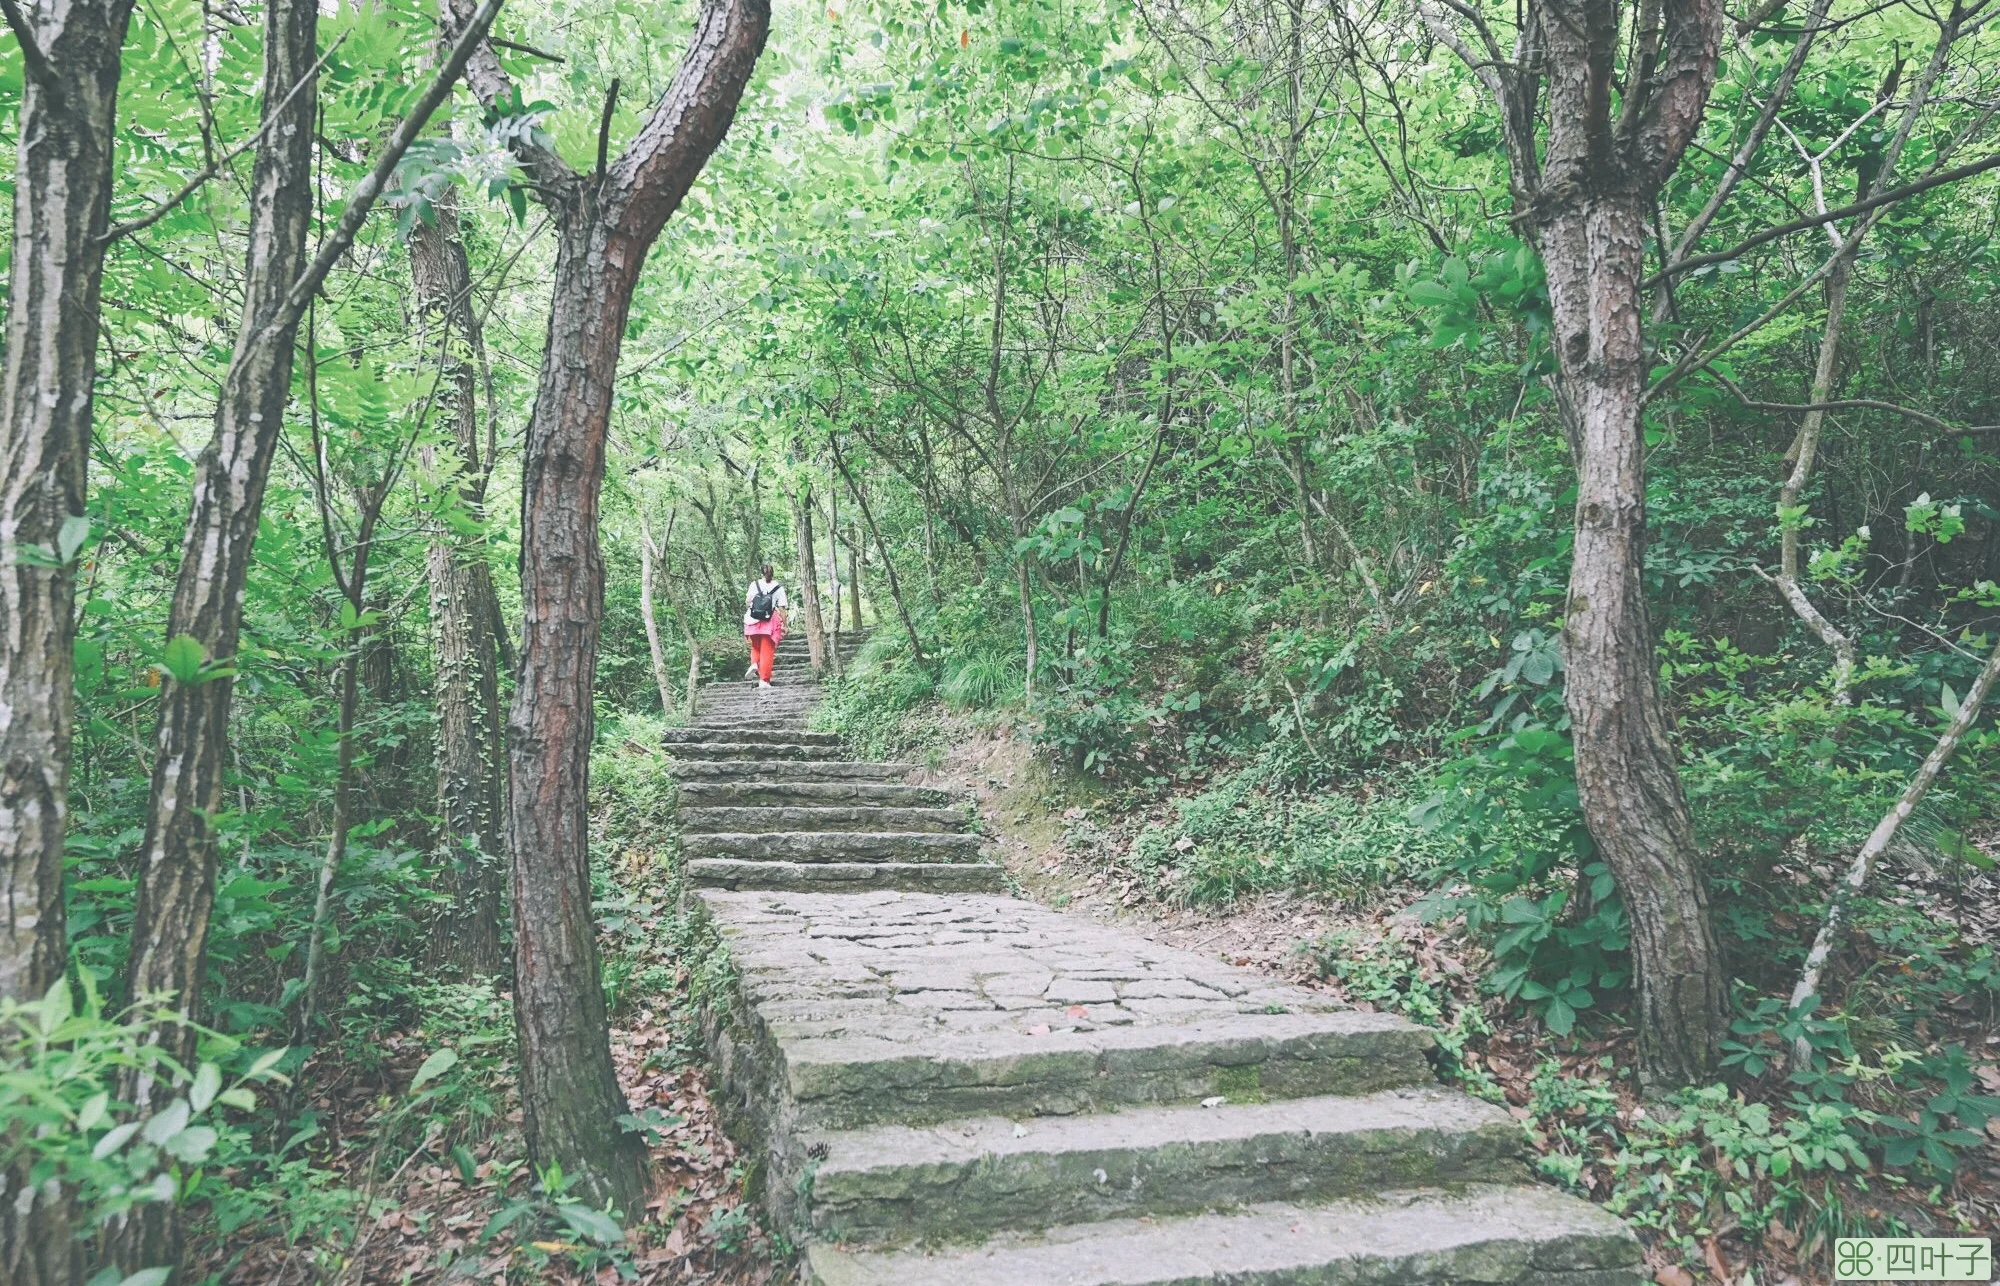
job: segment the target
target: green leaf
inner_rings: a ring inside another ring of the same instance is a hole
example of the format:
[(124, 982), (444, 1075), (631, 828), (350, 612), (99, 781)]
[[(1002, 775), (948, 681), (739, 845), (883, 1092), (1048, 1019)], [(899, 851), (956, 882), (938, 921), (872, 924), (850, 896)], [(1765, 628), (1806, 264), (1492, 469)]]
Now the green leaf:
[(79, 1111), (76, 1120), (77, 1129), (84, 1131), (93, 1129), (102, 1122), (108, 1112), (109, 1096), (107, 1092), (100, 1092), (89, 1099)]
[(203, 1112), (214, 1102), (221, 1088), (222, 1078), (220, 1068), (213, 1063), (204, 1062), (199, 1067), (189, 1094), (192, 1111), (196, 1114)]
[(447, 1047), (433, 1052), (420, 1066), (411, 1083), (409, 1092), (413, 1094), (425, 1084), (448, 1071), (459, 1062), (459, 1057), (454, 1050)]
[(92, 1149), (92, 1156), (94, 1160), (102, 1161), (120, 1149), (140, 1128), (140, 1122), (128, 1122), (115, 1127), (104, 1135)]
[(563, 1202), (557, 1207), (561, 1217), (578, 1234), (602, 1245), (614, 1245), (624, 1240), (625, 1235), (620, 1225), (608, 1214), (579, 1202)]
[(68, 515), (59, 528), (56, 543), (56, 550), (59, 561), (64, 564), (72, 563), (89, 534), (92, 525), (86, 515)]
[(183, 634), (170, 639), (165, 647), (162, 659), (163, 666), (176, 681), (184, 685), (190, 685), (200, 681), (207, 652), (200, 642), (192, 636)]
[(256, 1098), (253, 1092), (245, 1087), (238, 1086), (221, 1092), (217, 1097), (216, 1101), (224, 1105), (246, 1111), (254, 1110), (256, 1106)]

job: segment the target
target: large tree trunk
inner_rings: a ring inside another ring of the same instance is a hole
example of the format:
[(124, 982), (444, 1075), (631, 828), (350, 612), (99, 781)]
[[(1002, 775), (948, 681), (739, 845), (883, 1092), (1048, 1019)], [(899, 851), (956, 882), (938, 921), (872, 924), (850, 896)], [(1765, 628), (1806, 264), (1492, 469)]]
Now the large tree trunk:
[[(1566, 685), (1581, 809), (1624, 899), (1631, 922), (1641, 1083), (1653, 1091), (1706, 1078), (1725, 1029), (1726, 986), (1690, 815), (1663, 717), (1642, 579), (1645, 532), (1644, 446), (1641, 419), (1646, 368), (1640, 300), (1647, 212), (1696, 132), (1716, 76), (1723, 15), (1719, 0), (1665, 0), (1632, 8), (1628, 31), (1622, 6), (1597, 0), (1534, 0), (1525, 9), (1514, 57), (1507, 57), (1473, 8), (1419, 0), (1421, 18), (1472, 70), (1495, 100), (1509, 156), (1515, 209), (1545, 260), (1554, 325), (1557, 399), (1579, 474), (1571, 582), (1565, 617)], [(1546, 149), (1538, 142), (1538, 120), (1546, 120)]]
[[(436, 668), (438, 836), (435, 855), (449, 888), (450, 904), (435, 926), (435, 955), (467, 975), (493, 975), (504, 967), (501, 937), (505, 749), (499, 691), (497, 605), (483, 539), (460, 536), (450, 524), (440, 523), (430, 542), (426, 562)], [(460, 504), (475, 521), (483, 519), (486, 482), (494, 462), (483, 458), (478, 427), (476, 373), (473, 358), (482, 344), (472, 303), (469, 267), (458, 232), (456, 202), (440, 200), (435, 225), (418, 222), (408, 245), (421, 308), (439, 326), (438, 347), (450, 377), (449, 410), (455, 436)], [(427, 464), (436, 454), (426, 447)]]
[[(544, 360), (523, 451), (521, 583), (525, 618), (514, 699), (508, 720), (510, 807), (509, 845), (515, 933), (515, 1004), (524, 1131), (530, 1157), (540, 1167), (556, 1163), (577, 1180), (578, 1195), (637, 1215), (647, 1188), (645, 1147), (616, 1123), (627, 1107), (613, 1068), (593, 917), (588, 847), (588, 763), (593, 735), (593, 686), (605, 586), (597, 525), (613, 388), (632, 294), (648, 251), (726, 131), (763, 45), (769, 25), (768, 0), (710, 0), (699, 15), (689, 51), (666, 94), (628, 149), (599, 174), (580, 174), (529, 137), (515, 144), (556, 224), (558, 239)], [(514, 89), (489, 46), (483, 45), (466, 70), (474, 92), (490, 106)]]
[[(290, 391), (299, 314), (286, 305), (304, 264), (312, 211), (312, 143), (317, 87), (309, 82), (286, 101), (294, 86), (315, 79), (317, 4), (312, 0), (272, 0), (265, 12), (264, 112), (281, 117), (262, 137), (254, 167), (243, 308), (235, 352), (217, 405), (214, 435), (197, 460), (190, 514), (166, 637), (192, 636), (210, 660), (225, 666), (236, 650), (246, 574), (271, 461)], [(183, 1015), (198, 1014), (218, 852), (208, 820), (221, 806), (233, 677), (227, 673), (187, 683), (163, 674), (146, 832), (140, 856), (135, 917), (126, 982), (130, 997), (167, 993)], [(179, 1259), (179, 1224), (165, 1205), (140, 1205), (108, 1230), (110, 1256), (126, 1272)], [(193, 1066), (194, 1030), (170, 1025), (158, 1037), (182, 1064)], [(145, 1109), (158, 1086), (143, 1077), (132, 1086), (131, 1098)]]
[[(23, 32), (36, 51), (21, 88), (0, 423), (0, 599), (0, 999), (36, 998), (62, 977), (66, 959), (62, 866), (73, 717), (74, 598), (92, 420), (99, 302), (111, 190), (115, 107), (130, 0), (75, 0), (68, 4), (26, 8)], [(66, 1196), (53, 1181), (23, 1202), (25, 1171), (0, 1175), (8, 1196), (0, 1204), (0, 1279), (23, 1286), (64, 1286), (80, 1277), (83, 1266)]]
[(1663, 716), (1642, 577), (1646, 519), (1640, 401), (1647, 362), (1641, 345), (1638, 282), (1643, 275), (1644, 215), (1637, 203), (1606, 198), (1550, 220), (1541, 237), (1563, 363), (1563, 392), (1580, 449), (1573, 563), (1565, 626), (1566, 680), (1580, 802), (1592, 835), (1618, 883), (1631, 923), (1643, 1078), (1654, 1087), (1694, 1083), (1708, 1074), (1725, 1015), (1725, 982), (1690, 814)]
[[(241, 323), (216, 408), (214, 433), (195, 464), (191, 505), (166, 638), (192, 638), (213, 667), (185, 684), (170, 675), (162, 677), (146, 832), (140, 855), (127, 987), (129, 996), (168, 994), (182, 1014), (198, 1018), (218, 851), (208, 820), (221, 806), (233, 680), (228, 664), (235, 653), (242, 618), (244, 587), (269, 471), (290, 392), (297, 332), (304, 313), (332, 266), (344, 254), (402, 156), (462, 69), (472, 41), (463, 40), (383, 148), (308, 267), (305, 252), (312, 211), (312, 150), (316, 112), (316, 0), (270, 0), (265, 12), (263, 129), (253, 170)], [(178, 1227), (171, 1207), (146, 1203), (106, 1229), (107, 1254), (125, 1272), (178, 1261)], [(192, 1066), (195, 1031), (180, 1023), (159, 1028), (155, 1035), (181, 1063)], [(142, 1076), (121, 1087), (124, 1096), (145, 1110), (161, 1087)], [(482, 35), (499, 2), (486, 0), (468, 25)]]
[(1726, 982), (1690, 813), (1662, 711), (1642, 576), (1646, 527), (1642, 398), (1647, 370), (1640, 297), (1648, 207), (1696, 125), (1713, 78), (1722, 13), (1710, 0), (1667, 3), (1665, 49), (1652, 108), (1628, 101), (1624, 155), (1606, 148), (1613, 131), (1605, 91), (1620, 39), (1617, 7), (1580, 0), (1549, 0), (1538, 27), (1547, 48), (1551, 131), (1536, 234), (1548, 273), (1562, 405), (1577, 449), (1578, 485), (1572, 570), (1565, 617), (1566, 703), (1570, 713), (1580, 804), (1592, 836), (1617, 882), (1631, 922), (1641, 1082), (1654, 1089), (1694, 1083), (1709, 1075), (1726, 1022)]

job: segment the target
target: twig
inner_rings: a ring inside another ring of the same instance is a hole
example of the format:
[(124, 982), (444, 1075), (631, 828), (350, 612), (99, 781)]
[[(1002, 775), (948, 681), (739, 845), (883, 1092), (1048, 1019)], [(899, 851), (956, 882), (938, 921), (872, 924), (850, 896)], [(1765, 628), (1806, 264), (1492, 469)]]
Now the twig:
[(508, 49), (559, 64), (566, 64), (566, 58), (543, 50), (532, 45), (489, 36), (489, 43), (495, 47)]
[[(283, 114), (292, 101), (317, 75), (350, 34), (343, 32), (335, 42), (291, 88), (254, 134), (216, 160), (192, 178), (179, 190), (144, 216), (118, 225), (99, 236), (99, 242), (107, 244), (150, 227), (174, 209), (236, 158), (259, 143)], [(11, 5), (11, 0), (0, 0), (0, 4)]]
[(602, 183), (607, 167), (609, 129), (621, 86), (621, 78), (614, 77), (610, 83), (601, 114), (597, 142), (596, 165), (595, 171), (598, 181)]

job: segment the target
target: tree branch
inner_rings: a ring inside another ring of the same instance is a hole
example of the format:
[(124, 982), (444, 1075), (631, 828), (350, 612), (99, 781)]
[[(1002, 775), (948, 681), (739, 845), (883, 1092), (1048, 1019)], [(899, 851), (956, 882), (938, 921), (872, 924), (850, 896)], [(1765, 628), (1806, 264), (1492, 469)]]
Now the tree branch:
[(1642, 281), (1642, 288), (1652, 288), (1670, 278), (1704, 266), (1732, 261), (1751, 250), (1794, 233), (1871, 211), (1936, 187), (1962, 180), (2000, 167), (2000, 152), (1979, 160), (1946, 170), (1821, 214), (1806, 217), (1768, 229), (1745, 240), (1732, 249), (1691, 257), (1671, 265)]
[(60, 78), (46, 57), (35, 39), (33, 31), (14, 0), (0, 0), (0, 11), (4, 11), (5, 21), (20, 45), (27, 74), (53, 99), (59, 103), (64, 98)]

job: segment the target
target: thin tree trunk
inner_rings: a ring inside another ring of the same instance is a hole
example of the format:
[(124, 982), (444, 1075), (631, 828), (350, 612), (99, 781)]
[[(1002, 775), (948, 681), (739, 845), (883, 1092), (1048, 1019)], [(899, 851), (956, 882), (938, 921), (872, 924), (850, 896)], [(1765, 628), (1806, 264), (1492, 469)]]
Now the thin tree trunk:
[[(16, 35), (24, 50), (16, 166), (0, 412), (0, 730), (0, 999), (31, 1001), (62, 979), (67, 955), (62, 876), (73, 724), (74, 609), (91, 435), (104, 247), (112, 188), (115, 108), (131, 0), (76, 0), (68, 4), (27, 6)], [(0, 1175), (0, 1279), (23, 1286), (66, 1286), (80, 1279), (85, 1266), (69, 1197), (53, 1178), (31, 1193), (25, 1164)]]
[(798, 587), (805, 624), (811, 668), (816, 673), (822, 671), (826, 664), (826, 644), (818, 590), (813, 525), (813, 503), (810, 484), (802, 484), (794, 509), (795, 554), (799, 568)]
[[(1935, 781), (1976, 718), (2000, 671), (2000, 643), (1996, 643), (1978, 677), (1919, 769), (1890, 810), (1880, 820), (1857, 853), (1844, 879), (1834, 889), (1822, 926), (1817, 933), (1789, 1002), (1794, 1011), (1819, 994), (1822, 974), (1843, 929), (1851, 900), (1862, 890), (1874, 866)], [(1803, 1068), (1811, 1059), (1811, 1045), (1801, 1037), (1793, 1047), (1794, 1064)]]
[(895, 567), (865, 494), (849, 469), (836, 439), (829, 437), (835, 463), (864, 519), (875, 545), (890, 587), (891, 596), (910, 644), (913, 658), (919, 665), (926, 664), (921, 643), (907, 608)]
[[(498, 609), (483, 537), (464, 538), (451, 523), (437, 522), (425, 555), (435, 662), (437, 799), (440, 822), (434, 858), (447, 883), (451, 901), (433, 926), (433, 954), (467, 976), (494, 976), (504, 967), (501, 934), (505, 747), (500, 705)], [(457, 503), (483, 528), (485, 489), (494, 462), (482, 452), (477, 417), (477, 374), (471, 357), (482, 349), (478, 319), (472, 307), (470, 270), (459, 231), (456, 203), (448, 193), (435, 204), (436, 223), (417, 222), (409, 238), (411, 267), (423, 316), (438, 325), (438, 349), (450, 380), (449, 408), (456, 446)], [(438, 454), (426, 443), (425, 462), (435, 468)]]
[[(192, 682), (162, 677), (145, 839), (139, 856), (134, 924), (126, 980), (129, 996), (168, 995), (183, 1015), (198, 1017), (217, 858), (215, 835), (208, 821), (221, 807), (233, 678), (227, 666), (236, 652), (247, 572), (269, 471), (289, 395), (297, 334), (304, 311), (335, 262), (345, 253), (397, 164), (461, 70), (471, 44), (462, 41), (378, 156), (309, 266), (304, 259), (312, 212), (312, 148), (317, 107), (315, 58), (318, 9), (313, 0), (273, 0), (266, 6), (263, 131), (254, 164), (242, 315), (234, 351), (216, 406), (214, 434), (195, 464), (193, 493), (166, 638), (192, 638), (212, 665)], [(179, 1230), (171, 1207), (145, 1203), (106, 1228), (107, 1255), (122, 1272), (179, 1261)], [(192, 1065), (194, 1028), (172, 1023), (155, 1034), (180, 1063)], [(143, 1076), (120, 1088), (142, 1110), (151, 1106), (157, 1085)], [(499, 0), (486, 0), (471, 25), (482, 34)]]
[[(598, 174), (580, 174), (530, 136), (517, 137), (513, 146), (555, 219), (558, 237), (546, 346), (522, 459), (521, 587), (525, 617), (514, 701), (508, 720), (511, 860), (515, 938), (515, 1006), (524, 1133), (530, 1157), (537, 1166), (560, 1164), (581, 1197), (637, 1215), (647, 1191), (646, 1149), (616, 1122), (627, 1106), (611, 1058), (591, 896), (588, 844), (588, 764), (594, 729), (593, 692), (604, 588), (598, 524), (612, 396), (632, 295), (651, 246), (727, 130), (765, 39), (770, 18), (767, 0), (708, 0), (698, 17), (687, 55), (663, 97), (627, 148)], [(489, 107), (512, 98), (515, 88), (487, 44), (466, 69), (474, 93)], [(456, 15), (463, 0), (446, 0)]]
[(859, 524), (850, 519), (847, 542), (849, 554), (849, 571), (848, 584), (850, 600), (850, 612), (856, 634), (863, 632), (861, 573), (861, 545)]
[[(655, 546), (643, 508), (639, 515), (641, 542), (641, 611), (649, 648), (652, 669), (664, 716), (673, 717), (675, 706), (654, 604), (656, 568), (663, 550)], [(673, 520), (670, 516), (665, 536), (671, 542)]]

